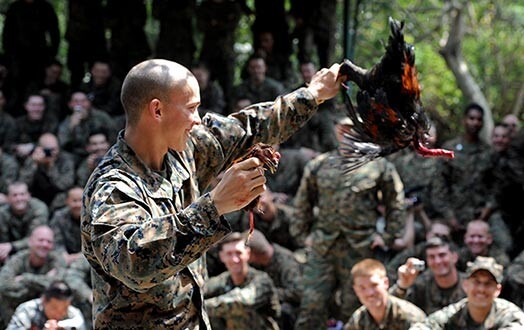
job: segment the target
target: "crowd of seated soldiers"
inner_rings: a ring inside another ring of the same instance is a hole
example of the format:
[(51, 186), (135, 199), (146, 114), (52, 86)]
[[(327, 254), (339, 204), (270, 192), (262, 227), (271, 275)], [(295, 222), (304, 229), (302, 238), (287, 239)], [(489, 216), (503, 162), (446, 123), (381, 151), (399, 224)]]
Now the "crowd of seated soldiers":
[[(147, 17), (144, 1), (130, 1), (117, 10), (118, 1), (68, 2), (69, 19), (65, 39), (69, 46), (67, 61), (68, 82), (63, 79), (64, 65), (56, 59), (60, 38), (56, 13), (48, 1), (13, 1), (6, 14), (3, 32), (4, 52), (0, 57), (0, 325), (7, 323), (18, 304), (40, 296), (48, 284), (57, 279), (65, 280), (74, 291), (73, 304), (80, 308), (89, 325), (91, 316), (90, 267), (81, 254), (79, 229), (83, 187), (92, 172), (125, 127), (125, 116), (120, 100), (121, 83), (127, 71), (134, 65), (147, 58), (160, 57), (180, 62), (190, 68), (200, 84), (201, 99), (200, 116), (210, 112), (226, 116), (258, 102), (271, 101), (291, 90), (306, 86), (317, 69), (329, 65), (333, 52), (333, 41), (321, 35), (333, 34), (333, 18), (324, 19), (322, 27), (316, 23), (337, 1), (292, 1), (291, 12), (285, 13), (284, 1), (255, 1), (256, 9), (248, 8), (243, 1), (186, 1), (182, 3), (153, 0), (153, 18), (161, 23), (156, 47), (150, 47), (144, 29)], [(491, 257), (504, 267), (503, 296), (522, 309), (524, 305), (524, 243), (521, 238), (524, 224), (519, 204), (524, 198), (523, 132), (517, 116), (507, 115), (495, 127), (489, 144), (479, 139), (485, 111), (475, 103), (464, 108), (463, 130), (450, 141), (439, 141), (436, 126), (431, 129), (429, 143), (453, 149), (457, 155), (454, 160), (424, 159), (407, 149), (385, 160), (402, 182), (402, 226), (392, 234), (392, 244), (370, 245), (371, 256), (386, 266), (391, 294), (410, 301), (429, 314), (443, 307), (428, 304), (421, 296), (420, 282), (454, 286), (462, 280), (468, 264), (480, 256)], [(300, 238), (293, 229), (301, 220), (296, 195), (305, 184), (303, 175), (308, 163), (337, 148), (336, 124), (341, 116), (339, 100), (321, 104), (318, 112), (300, 131), (278, 148), (282, 156), (278, 172), (268, 176), (268, 189), (262, 196), (255, 215), (256, 232), (246, 260), (252, 268), (267, 272), (276, 289), (280, 308), (274, 316), (279, 328), (292, 329), (300, 312), (303, 291), (302, 272), (310, 257), (311, 237)], [(253, 38), (250, 55), (241, 65), (241, 77), (235, 81), (235, 31), (243, 15), (256, 18), (252, 26)], [(387, 232), (389, 212), (384, 191), (373, 191), (378, 203), (368, 220), (379, 236)], [(228, 271), (227, 258), (220, 255), (224, 245), (210, 249), (207, 260), (209, 276), (214, 277)], [(340, 327), (336, 320), (344, 322), (339, 301), (326, 307), (326, 326)], [(235, 232), (245, 232), (249, 227), (247, 213), (240, 211), (227, 216)], [(41, 26), (16, 19), (27, 15), (23, 6), (40, 5)], [(454, 303), (466, 296), (459, 287), (457, 292), (446, 294), (446, 304)], [(426, 261), (426, 269), (411, 273), (407, 270), (420, 260)], [(227, 327), (228, 321), (212, 318), (216, 328)], [(36, 31), (20, 33), (14, 31), (30, 31), (15, 24), (32, 24)], [(334, 298), (344, 286), (339, 283), (329, 290)], [(288, 13), (295, 21), (293, 34), (288, 32)], [(449, 270), (449, 277), (438, 277), (443, 268)], [(202, 37), (201, 49), (197, 52), (195, 39)], [(315, 236), (314, 227), (300, 235)], [(111, 31), (111, 40), (106, 40), (104, 26)], [(314, 40), (318, 49), (314, 52), (310, 40)], [(291, 38), (298, 40), (296, 52)], [(39, 42), (43, 35), (48, 45)]]

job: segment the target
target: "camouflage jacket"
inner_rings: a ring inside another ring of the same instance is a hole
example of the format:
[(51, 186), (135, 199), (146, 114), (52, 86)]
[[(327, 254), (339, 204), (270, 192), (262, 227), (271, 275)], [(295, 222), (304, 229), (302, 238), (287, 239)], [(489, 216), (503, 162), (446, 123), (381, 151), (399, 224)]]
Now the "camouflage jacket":
[[(299, 189), (295, 198), (295, 206), (296, 214), (291, 223), (290, 228), (291, 233), (301, 245), (310, 233), (313, 239), (313, 248), (323, 255), (327, 252), (339, 236), (343, 235), (353, 249), (361, 250), (363, 255), (369, 252), (373, 236), (376, 232), (376, 220), (378, 216), (377, 208), (380, 202), (386, 206), (386, 232), (382, 235), (387, 246), (393, 242), (396, 235), (400, 234), (405, 218), (403, 185), (393, 165), (383, 158), (365, 165), (354, 172), (344, 175), (341, 169), (342, 161), (337, 150), (319, 156), (307, 164)], [(383, 200), (379, 201), (379, 190)], [(314, 208), (318, 208), (318, 213), (314, 213)]]
[[(41, 298), (37, 298), (26, 302), (18, 306), (6, 330), (31, 329), (44, 329), (45, 322), (48, 320), (44, 312), (44, 309)], [(68, 329), (85, 330), (86, 328), (84, 319), (80, 310), (71, 305), (68, 306), (66, 315), (63, 319), (58, 321), (58, 327), (61, 329)]]
[(9, 114), (0, 109), (0, 147), (5, 151), (10, 151), (13, 144), (17, 141), (17, 137), (16, 122), (14, 118)]
[(467, 305), (467, 297), (428, 316), (424, 322), (416, 324), (409, 329), (418, 330), (426, 329), (431, 330), (479, 329), (524, 329), (524, 314), (522, 310), (512, 303), (506, 300), (498, 298), (494, 300), (490, 312), (485, 320), (482, 324), (478, 324), (472, 320), (468, 312)]
[[(40, 295), (49, 284), (54, 280), (59, 280), (63, 279), (66, 266), (65, 260), (59, 253), (52, 252), (48, 255), (46, 263), (42, 266), (37, 268), (32, 266), (29, 261), (29, 250), (24, 250), (17, 253), (10, 258), (2, 268), (0, 272), (0, 291), (3, 297), (14, 297), (25, 296), (29, 293), (34, 293), (34, 297)], [(52, 269), (56, 269), (56, 273), (52, 275), (48, 274)], [(20, 276), (19, 280), (14, 281), (17, 276)]]
[(92, 108), (87, 118), (81, 121), (78, 125), (73, 128), (70, 127), (71, 116), (66, 117), (60, 124), (58, 128), (58, 137), (61, 147), (65, 150), (72, 153), (77, 156), (83, 157), (87, 156), (87, 152), (85, 149), (90, 133), (97, 130), (104, 130), (108, 135), (108, 140), (112, 142), (114, 139), (116, 131), (115, 124), (112, 118), (105, 112)]
[(53, 230), (55, 235), (55, 248), (68, 253), (69, 254), (77, 253), (81, 251), (80, 219), (73, 219), (71, 215), (69, 207), (66, 206), (56, 211), (55, 212), (50, 221), (50, 226)]
[(8, 185), (13, 182), (18, 178), (19, 165), (17, 161), (14, 157), (10, 155), (5, 153), (5, 151), (0, 151), (0, 193), (6, 194)]
[(270, 277), (264, 272), (250, 268), (245, 282), (240, 286), (236, 286), (232, 281), (228, 271), (216, 277), (210, 278), (205, 287), (205, 305), (211, 317), (218, 317), (224, 319), (228, 330), (244, 329), (269, 329), (274, 330), (278, 328), (275, 318), (280, 316), (280, 306), (276, 289)]
[(389, 292), (397, 297), (408, 300), (423, 310), (425, 313), (430, 314), (440, 309), (465, 297), (466, 295), (462, 287), (462, 282), (465, 278), (464, 273), (459, 273), (459, 280), (453, 287), (445, 289), (439, 288), (431, 271), (428, 270), (418, 276), (413, 285), (406, 290), (402, 290), (396, 283), (390, 288)]
[(0, 242), (10, 242), (13, 246), (13, 252), (28, 248), (28, 237), (33, 229), (39, 225), (47, 224), (49, 215), (48, 208), (43, 202), (35, 198), (29, 200), (28, 210), (22, 215), (18, 216), (13, 214), (10, 209), (10, 206), (6, 204), (0, 208)]
[(492, 158), (489, 146), (481, 142), (475, 143), (468, 143), (461, 136), (445, 143), (444, 147), (455, 152), (455, 159), (439, 160), (437, 174), (434, 178), (433, 182), (434, 192), (434, 205), (436, 209), (442, 211), (444, 217), (449, 218), (455, 216), (459, 222), (464, 224), (475, 218), (475, 213), (483, 207), (488, 206), (494, 207), (495, 199), (493, 192), (488, 187), (489, 172), (492, 167)]
[[(510, 259), (506, 252), (502, 249), (491, 245), (488, 250), (488, 252), (485, 256), (494, 258), (497, 262), (497, 263), (501, 265), (505, 268), (510, 264)], [(472, 261), (477, 257), (473, 254), (466, 246), (461, 248), (458, 252), (459, 259), (458, 260), (456, 266), (459, 271), (466, 271), (467, 266), (467, 262)]]
[(277, 289), (279, 300), (281, 303), (286, 302), (292, 305), (298, 306), (300, 303), (302, 295), (301, 282), (301, 270), (299, 264), (291, 251), (277, 244), (273, 243), (274, 253), (270, 264), (264, 267), (255, 267), (267, 273), (273, 281)]
[(271, 102), (255, 105), (227, 117), (207, 113), (201, 124), (193, 129), (185, 152), (167, 152), (164, 162), (169, 181), (148, 167), (139, 159), (121, 136), (92, 174), (84, 190), (82, 218), (82, 250), (93, 268), (94, 324), (96, 328), (129, 328), (130, 322), (140, 328), (195, 328), (206, 329), (210, 328), (203, 304), (201, 288), (204, 282), (205, 270), (204, 253), (231, 230), (225, 217), (219, 217), (209, 194), (199, 195), (220, 172), (228, 167), (255, 142), (274, 144), (289, 137), (317, 108), (312, 95), (304, 88)]
[(409, 302), (390, 295), (388, 299), (385, 316), (379, 325), (378, 325), (366, 308), (362, 306), (353, 313), (350, 319), (344, 326), (344, 330), (378, 330), (382, 329), (395, 330), (405, 330), (409, 329), (410, 325), (415, 323), (424, 321), (426, 315), (420, 308)]
[(71, 263), (67, 269), (65, 275), (64, 279), (73, 291), (74, 297), (76, 301), (88, 301), (92, 295), (91, 282), (91, 268), (87, 260), (82, 256)]

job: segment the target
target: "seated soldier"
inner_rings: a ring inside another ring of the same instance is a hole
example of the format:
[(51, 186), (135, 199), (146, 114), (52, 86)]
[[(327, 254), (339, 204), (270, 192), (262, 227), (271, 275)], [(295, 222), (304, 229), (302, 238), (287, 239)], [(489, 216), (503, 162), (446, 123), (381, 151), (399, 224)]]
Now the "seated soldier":
[(501, 284), (503, 277), (503, 266), (496, 263), (495, 258), (478, 256), (473, 263), (469, 261), (467, 271), (467, 278), (462, 284), (467, 297), (436, 312), (428, 316), (424, 322), (415, 325), (410, 329), (427, 329), (431, 330), (446, 329), (524, 329), (524, 313), (519, 307), (508, 301), (498, 297), (501, 291)]
[(467, 224), (464, 240), (465, 246), (460, 249), (458, 253), (459, 257), (457, 264), (457, 268), (461, 271), (465, 271), (467, 266), (467, 262), (472, 261), (478, 256), (488, 256), (493, 258), (504, 267), (508, 266), (510, 262), (509, 257), (504, 250), (493, 245), (493, 238), (491, 232), (489, 223), (482, 220), (473, 220)]
[(80, 161), (76, 171), (76, 182), (78, 186), (84, 187), (88, 180), (91, 174), (103, 157), (107, 152), (109, 150), (110, 146), (107, 133), (102, 130), (96, 130), (90, 132), (88, 138), (86, 146), (86, 150), (88, 153), (88, 155)]
[(425, 317), (425, 313), (419, 308), (411, 303), (388, 294), (389, 282), (384, 265), (377, 260), (368, 258), (356, 263), (351, 270), (351, 275), (353, 283), (353, 288), (359, 300), (363, 305), (353, 313), (351, 317), (344, 327), (344, 330), (365, 330), (382, 329), (397, 330), (408, 329), (411, 324), (423, 321)]
[(72, 304), (80, 309), (84, 317), (86, 324), (86, 329), (92, 329), (92, 314), (93, 292), (91, 285), (91, 268), (89, 263), (85, 257), (82, 254), (79, 258), (72, 262), (67, 269), (64, 279), (73, 292), (73, 297)]
[(225, 324), (225, 329), (231, 330), (238, 329), (279, 329), (276, 320), (280, 315), (280, 306), (277, 291), (269, 275), (249, 267), (250, 248), (245, 245), (246, 236), (238, 232), (234, 232), (224, 238), (219, 244), (219, 258), (225, 264), (227, 271), (215, 277), (210, 278), (205, 287), (205, 305), (214, 328), (220, 328), (221, 319)]
[[(279, 197), (279, 194), (273, 192), (268, 189), (261, 194), (257, 208), (254, 209), (254, 218), (257, 225), (257, 229), (261, 231), (268, 240), (293, 251), (300, 247), (290, 233), (289, 226), (295, 209), (290, 205), (283, 204), (276, 201)], [(249, 214), (245, 212), (241, 220), (241, 224), (242, 230), (247, 230), (249, 227)]]
[(282, 329), (293, 329), (302, 295), (302, 291), (300, 286), (301, 280), (301, 268), (292, 251), (273, 242), (270, 243), (266, 238), (263, 233), (255, 229), (248, 243), (251, 250), (249, 262), (254, 267), (267, 273), (273, 281), (277, 290), (279, 299), (281, 306), (282, 316), (279, 323)]
[(430, 239), (435, 236), (444, 237), (448, 240), (452, 239), (451, 238), (451, 230), (448, 224), (442, 220), (436, 219), (432, 220), (428, 230), (425, 236), (426, 240), (418, 243), (414, 246), (406, 249), (402, 251), (397, 254), (388, 262), (386, 266), (388, 275), (390, 282), (396, 282), (397, 278), (397, 270), (401, 265), (405, 263), (408, 258), (413, 257), (421, 260), (425, 259), (425, 253), (426, 241)]
[(80, 310), (71, 305), (72, 297), (72, 292), (69, 286), (63, 281), (53, 281), (46, 289), (41, 297), (25, 302), (18, 306), (8, 325), (7, 330), (30, 329), (71, 329), (82, 330), (86, 329), (85, 322)]
[(465, 296), (461, 283), (464, 275), (457, 270), (456, 265), (458, 259), (458, 255), (450, 243), (445, 239), (438, 237), (433, 237), (427, 241), (425, 250), (426, 256), (426, 260), (429, 270), (418, 276), (420, 271), (416, 269), (415, 264), (419, 260), (415, 258), (409, 258), (405, 264), (399, 267), (398, 272), (398, 279), (396, 283), (389, 291), (397, 297), (405, 299), (415, 304), (428, 314), (433, 312), (459, 300)]
[(83, 188), (75, 186), (69, 189), (67, 193), (66, 206), (56, 211), (50, 221), (50, 226), (53, 230), (55, 235), (55, 242), (56, 250), (62, 253), (67, 265), (78, 259), (82, 256), (81, 249), (80, 215), (81, 213)]
[(38, 140), (38, 145), (20, 169), (20, 180), (27, 183), (33, 196), (41, 200), (47, 204), (51, 210), (64, 205), (66, 191), (74, 184), (75, 163), (72, 155), (66, 152), (61, 149), (57, 137), (51, 133), (43, 133)]
[(48, 208), (42, 201), (31, 197), (26, 183), (17, 181), (8, 185), (7, 192), (7, 203), (0, 208), (0, 264), (4, 263), (9, 256), (28, 247), (28, 238), (32, 230), (39, 225), (46, 224), (49, 215)]
[(21, 251), (12, 256), (6, 263), (0, 272), (0, 329), (2, 321), (7, 323), (10, 319), (15, 308), (20, 304), (28, 300), (39, 297), (48, 285), (55, 280), (62, 279), (66, 265), (61, 255), (53, 252), (54, 242), (54, 235), (52, 229), (45, 225), (42, 225), (35, 228), (32, 232), (29, 238), (29, 249)]

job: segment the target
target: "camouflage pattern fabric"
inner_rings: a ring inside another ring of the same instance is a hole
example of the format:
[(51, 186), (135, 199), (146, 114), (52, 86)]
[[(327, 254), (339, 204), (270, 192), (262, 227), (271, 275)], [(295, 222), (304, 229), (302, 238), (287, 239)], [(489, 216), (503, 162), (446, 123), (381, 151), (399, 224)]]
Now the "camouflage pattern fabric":
[(250, 268), (245, 282), (239, 286), (234, 285), (228, 272), (225, 272), (218, 276), (209, 279), (205, 287), (205, 305), (210, 317), (222, 318), (225, 321), (226, 329), (230, 330), (243, 329), (270, 329), (272, 330), (279, 329), (275, 319), (280, 316), (280, 306), (277, 291), (269, 275), (264, 272)]
[(411, 302), (423, 310), (427, 315), (440, 309), (465, 297), (466, 295), (462, 287), (462, 281), (466, 278), (463, 273), (459, 273), (459, 280), (454, 286), (444, 289), (440, 288), (436, 283), (433, 275), (429, 269), (417, 277), (413, 285), (406, 290), (402, 290), (396, 283), (388, 291), (395, 296)]
[[(492, 246), (490, 246), (487, 253), (486, 257), (491, 257), (495, 259), (497, 263), (501, 265), (505, 268), (510, 264), (510, 259), (506, 252), (499, 248)], [(461, 271), (466, 271), (468, 261), (474, 261), (477, 256), (473, 255), (467, 247), (462, 247), (458, 252), (459, 259), (456, 265), (457, 269)]]
[(486, 180), (491, 167), (491, 154), (489, 146), (481, 142), (475, 143), (470, 143), (466, 141), (461, 137), (459, 137), (444, 143), (443, 147), (454, 151), (456, 157), (451, 160), (447, 160), (440, 159), (438, 165), (437, 174), (433, 182), (435, 190), (434, 201), (434, 205), (443, 215), (446, 218), (456, 217), (460, 224), (465, 224), (474, 219), (477, 211), (486, 205), (493, 205), (494, 199), (492, 192), (487, 191)]
[[(6, 330), (29, 329), (44, 329), (44, 326), (47, 320), (41, 298), (37, 298), (26, 302), (17, 307)], [(64, 329), (70, 329), (83, 330), (87, 329), (82, 315), (79, 309), (70, 305), (67, 309), (66, 317), (58, 321), (59, 328)]]
[(16, 123), (14, 118), (9, 114), (5, 112), (0, 107), (0, 148), (6, 151), (10, 151), (12, 146), (17, 139), (18, 134), (16, 128)]
[(303, 124), (317, 109), (313, 96), (304, 88), (274, 101), (253, 106), (227, 117), (208, 113), (202, 120), (202, 124), (193, 128), (188, 146), (184, 152), (170, 151), (165, 157), (166, 178), (145, 166), (123, 139), (122, 135), (95, 170), (84, 190), (82, 218), (82, 251), (93, 268), (94, 328), (128, 329), (131, 323), (141, 328), (170, 329), (174, 328), (210, 329), (204, 306), (201, 289), (204, 283), (205, 269), (203, 254), (231, 230), (225, 217), (219, 217), (209, 194), (200, 195), (220, 172), (245, 153), (253, 143), (260, 142), (275, 144), (287, 138)]
[[(29, 250), (24, 250), (15, 254), (5, 263), (0, 272), (0, 321), (8, 322), (12, 314), (17, 306), (25, 301), (39, 297), (50, 283), (55, 280), (62, 280), (66, 266), (65, 261), (60, 254), (52, 252), (49, 254), (47, 262), (42, 266), (37, 268), (32, 266), (29, 261)], [(48, 274), (52, 269), (56, 269), (56, 273), (53, 275)]]
[(418, 323), (411, 327), (412, 330), (421, 330), (425, 329), (432, 330), (478, 329), (524, 329), (524, 312), (512, 303), (504, 299), (496, 298), (491, 306), (491, 310), (483, 324), (476, 324), (472, 319), (468, 312), (467, 305), (467, 299), (463, 299), (456, 303), (448, 306), (428, 316), (423, 323)]
[[(305, 239), (309, 235), (312, 241), (308, 253), (303, 275), (303, 297), (296, 326), (297, 329), (318, 329), (324, 325), (328, 316), (328, 303), (335, 291), (337, 282), (341, 290), (341, 318), (347, 320), (359, 304), (350, 282), (350, 271), (355, 262), (366, 257), (373, 257), (373, 252), (370, 247), (376, 231), (377, 208), (380, 202), (386, 205), (386, 230), (382, 237), (389, 246), (402, 229), (404, 218), (403, 204), (404, 200), (403, 185), (393, 165), (384, 159), (369, 163), (345, 177), (341, 171), (341, 160), (336, 150), (319, 156), (310, 162), (306, 167), (295, 201), (296, 216), (292, 219), (290, 231), (300, 244), (304, 244)], [(378, 196), (379, 189), (382, 194), (382, 201)], [(314, 213), (313, 208), (318, 208), (318, 213)]]
[(22, 215), (15, 215), (10, 211), (10, 206), (6, 204), (0, 208), (0, 242), (11, 242), (15, 251), (17, 251), (28, 248), (28, 238), (32, 230), (39, 225), (47, 224), (49, 215), (48, 208), (43, 202), (35, 198), (31, 198), (28, 204), (28, 210)]
[(81, 252), (80, 218), (76, 220), (72, 218), (69, 207), (66, 206), (56, 211), (50, 221), (49, 225), (53, 229), (55, 242), (55, 249), (66, 252), (70, 254)]
[(7, 188), (9, 184), (15, 181), (18, 177), (19, 165), (16, 159), (12, 156), (6, 153), (3, 149), (0, 153), (0, 193), (7, 194)]
[(92, 305), (91, 300), (92, 300), (91, 277), (91, 268), (87, 260), (82, 256), (70, 264), (66, 271), (64, 279), (73, 292), (73, 299), (72, 304), (80, 309), (84, 317), (86, 325), (86, 329), (92, 329)]
[(32, 195), (46, 203), (52, 209), (58, 206), (63, 206), (63, 200), (65, 199), (66, 191), (74, 185), (75, 179), (75, 162), (73, 157), (69, 152), (60, 151), (54, 164), (49, 167), (37, 164), (32, 158), (28, 157), (20, 170), (19, 177), (20, 181), (26, 182)]
[(521, 308), (524, 309), (524, 251), (522, 251), (511, 263), (508, 268), (505, 268), (506, 270), (503, 286), (503, 295), (509, 300), (513, 302)]
[(89, 136), (91, 132), (100, 130), (108, 132), (108, 141), (114, 141), (116, 130), (113, 120), (107, 113), (92, 107), (87, 118), (81, 121), (78, 125), (71, 129), (70, 121), (71, 115), (65, 118), (59, 125), (57, 135), (62, 149), (72, 153), (78, 157), (83, 157), (87, 156), (87, 152), (85, 149)]
[(344, 326), (344, 330), (379, 330), (383, 329), (394, 330), (405, 330), (409, 329), (410, 325), (415, 323), (424, 321), (426, 315), (420, 308), (409, 302), (389, 295), (385, 315), (382, 321), (378, 325), (366, 308), (362, 306), (355, 311), (349, 320)]

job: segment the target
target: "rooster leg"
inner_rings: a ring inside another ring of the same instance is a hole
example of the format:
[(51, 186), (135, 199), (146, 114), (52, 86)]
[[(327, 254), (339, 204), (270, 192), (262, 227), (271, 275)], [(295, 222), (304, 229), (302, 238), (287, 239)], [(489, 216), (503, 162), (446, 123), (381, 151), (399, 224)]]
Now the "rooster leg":
[(356, 65), (346, 58), (340, 67), (339, 72), (339, 76), (347, 76), (346, 81), (352, 81), (357, 84), (359, 88), (364, 89), (365, 79), (367, 72), (367, 70), (360, 67)]

